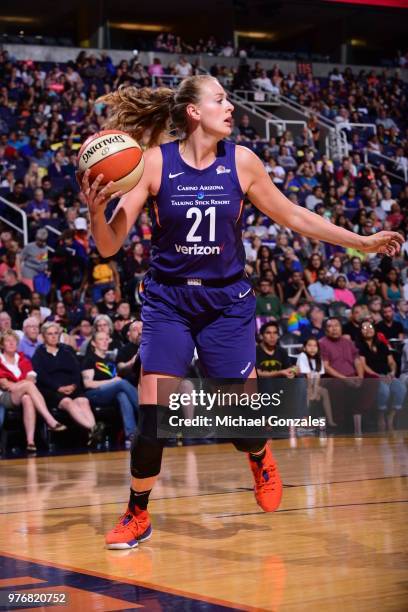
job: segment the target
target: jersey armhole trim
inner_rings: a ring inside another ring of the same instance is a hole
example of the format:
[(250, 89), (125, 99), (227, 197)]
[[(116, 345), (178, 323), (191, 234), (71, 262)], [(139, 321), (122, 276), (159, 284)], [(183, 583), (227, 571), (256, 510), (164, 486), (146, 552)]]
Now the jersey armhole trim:
[(245, 196), (245, 192), (243, 190), (239, 179), (236, 159), (236, 155), (237, 147), (235, 143), (233, 143), (233, 155), (231, 155), (232, 159), (231, 158), (232, 166), (232, 172), (238, 188), (239, 188), (241, 196), (242, 202), (243, 202)]

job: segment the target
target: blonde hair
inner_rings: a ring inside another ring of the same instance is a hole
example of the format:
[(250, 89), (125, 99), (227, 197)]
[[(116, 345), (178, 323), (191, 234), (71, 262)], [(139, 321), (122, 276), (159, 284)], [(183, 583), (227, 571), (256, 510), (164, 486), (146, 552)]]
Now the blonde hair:
[(14, 330), (10, 329), (5, 331), (0, 335), (0, 349), (4, 349), (4, 342), (7, 337), (13, 337), (18, 345), (20, 340), (18, 335)]
[(142, 88), (121, 85), (117, 90), (101, 97), (96, 101), (105, 103), (109, 108), (108, 118), (103, 129), (119, 129), (129, 133), (135, 140), (140, 141), (149, 133), (148, 146), (160, 144), (164, 137), (170, 138), (170, 132), (175, 131), (178, 137), (183, 138), (188, 132), (188, 123), (186, 109), (188, 104), (195, 104), (199, 102), (202, 84), (207, 80), (217, 80), (209, 75), (198, 75), (184, 78), (176, 89), (161, 87), (155, 89), (147, 87)]

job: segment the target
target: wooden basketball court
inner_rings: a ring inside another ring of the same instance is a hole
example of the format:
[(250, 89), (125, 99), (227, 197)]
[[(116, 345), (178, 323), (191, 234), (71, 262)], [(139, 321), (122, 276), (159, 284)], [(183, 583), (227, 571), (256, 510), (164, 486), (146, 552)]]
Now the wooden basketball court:
[[(405, 434), (401, 432), (393, 436), (354, 438), (302, 438), (292, 447), (288, 439), (272, 442), (285, 484), (284, 496), (280, 511), (266, 515), (256, 506), (251, 490), (251, 475), (244, 456), (227, 444), (166, 449), (163, 474), (152, 496), (153, 539), (130, 551), (109, 551), (103, 548), (103, 535), (123, 512), (128, 495), (128, 452), (115, 452), (5, 460), (0, 462), (1, 476), (0, 582), (1, 610), (7, 610), (3, 593), (66, 593), (68, 605), (44, 605), (41, 609), (55, 611), (161, 610), (208, 611), (227, 609), (282, 611), (408, 611), (408, 486), (408, 454)], [(28, 603), (23, 609), (35, 610)]]

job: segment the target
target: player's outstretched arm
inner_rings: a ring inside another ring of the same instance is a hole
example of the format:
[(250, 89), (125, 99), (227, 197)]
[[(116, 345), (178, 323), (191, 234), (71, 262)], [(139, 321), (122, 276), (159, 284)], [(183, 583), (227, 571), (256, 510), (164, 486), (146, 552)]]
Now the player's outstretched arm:
[[(159, 147), (155, 147), (144, 152), (144, 160), (145, 166), (143, 174), (138, 184), (129, 192), (123, 195), (119, 191), (109, 196), (109, 190), (113, 182), (100, 186), (104, 175), (99, 175), (90, 185), (89, 181), (89, 171), (85, 172), (80, 185), (89, 209), (91, 229), (98, 250), (103, 257), (108, 257), (113, 255), (119, 250), (137, 219), (149, 195), (155, 194), (160, 186), (162, 163), (162, 157)], [(121, 196), (121, 198), (109, 223), (105, 220), (105, 211), (108, 203), (113, 199)]]
[(285, 226), (302, 235), (345, 247), (355, 248), (363, 252), (377, 252), (391, 256), (395, 255), (399, 252), (403, 239), (401, 235), (392, 231), (382, 231), (370, 236), (362, 236), (328, 222), (317, 214), (301, 206), (294, 204), (280, 192), (271, 180), (258, 157), (248, 149), (238, 146), (236, 155), (238, 172), (243, 190), (246, 192), (251, 202), (262, 212), (279, 224)]

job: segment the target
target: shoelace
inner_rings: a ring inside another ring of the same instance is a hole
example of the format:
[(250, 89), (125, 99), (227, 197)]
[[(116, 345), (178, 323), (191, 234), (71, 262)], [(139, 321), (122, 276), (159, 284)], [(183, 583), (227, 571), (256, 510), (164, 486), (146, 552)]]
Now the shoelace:
[[(130, 511), (127, 511), (119, 517), (117, 526), (113, 529), (117, 533), (124, 531), (127, 528), (129, 523), (133, 520), (136, 522), (136, 528), (139, 522), (137, 517), (129, 512)], [(125, 519), (129, 516), (129, 521), (128, 519), (125, 523)]]
[(260, 488), (269, 487), (273, 490), (276, 484), (276, 482), (274, 478), (276, 470), (276, 464), (267, 467), (263, 467), (262, 466), (259, 481), (257, 477), (257, 486)]

